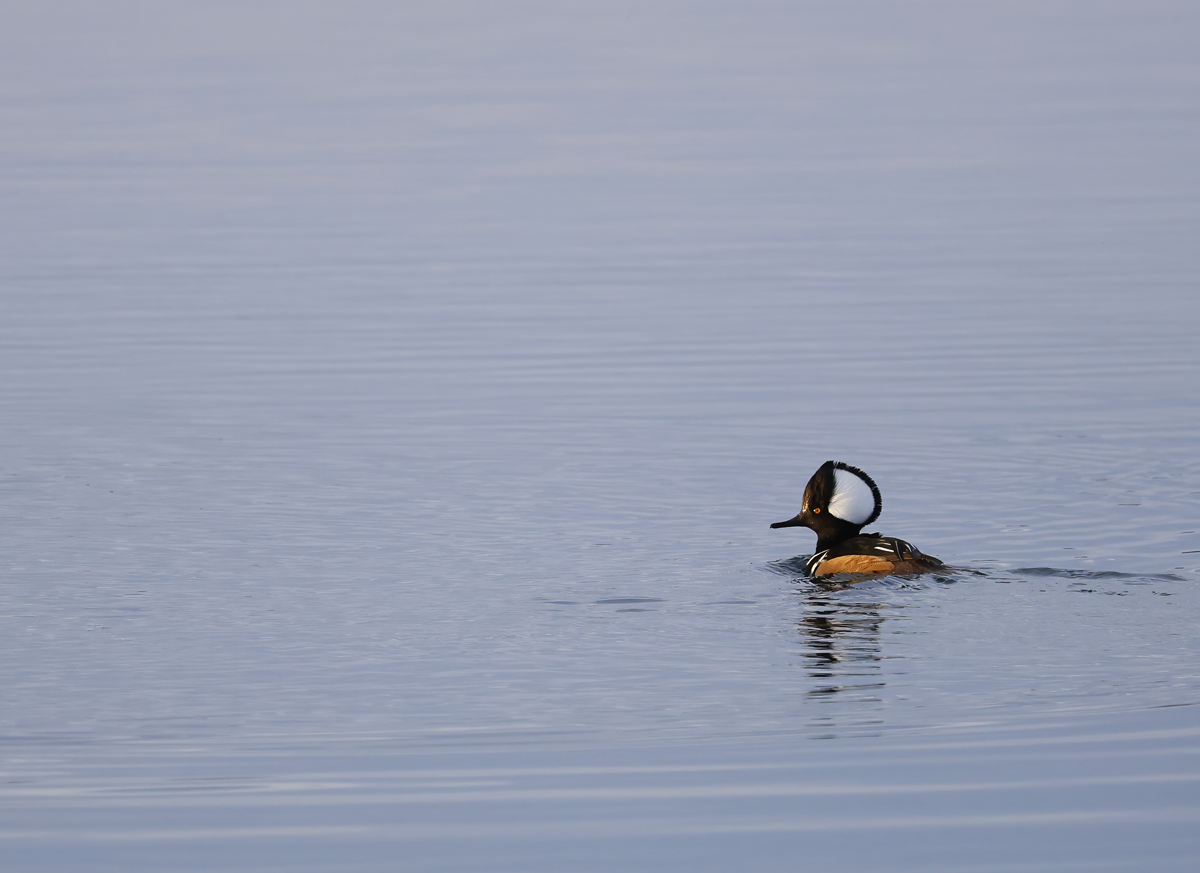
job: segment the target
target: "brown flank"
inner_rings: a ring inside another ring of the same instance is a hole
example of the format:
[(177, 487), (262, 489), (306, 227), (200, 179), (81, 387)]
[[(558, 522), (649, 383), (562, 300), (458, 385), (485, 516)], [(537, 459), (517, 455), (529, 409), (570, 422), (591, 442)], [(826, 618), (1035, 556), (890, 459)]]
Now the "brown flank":
[(844, 573), (857, 573), (907, 575), (928, 572), (929, 568), (920, 566), (917, 562), (901, 561), (893, 562), (881, 557), (869, 555), (850, 555), (833, 558), (823, 562), (816, 568), (815, 575), (826, 575)]

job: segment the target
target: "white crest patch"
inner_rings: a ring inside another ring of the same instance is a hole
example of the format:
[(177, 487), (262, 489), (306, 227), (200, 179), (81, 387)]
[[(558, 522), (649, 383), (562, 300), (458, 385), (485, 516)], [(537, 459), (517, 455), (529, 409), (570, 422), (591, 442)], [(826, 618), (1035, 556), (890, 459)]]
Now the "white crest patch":
[(833, 497), (829, 502), (828, 510), (833, 516), (853, 524), (865, 524), (875, 511), (876, 507), (875, 498), (871, 488), (861, 477), (847, 470), (834, 468), (835, 488)]

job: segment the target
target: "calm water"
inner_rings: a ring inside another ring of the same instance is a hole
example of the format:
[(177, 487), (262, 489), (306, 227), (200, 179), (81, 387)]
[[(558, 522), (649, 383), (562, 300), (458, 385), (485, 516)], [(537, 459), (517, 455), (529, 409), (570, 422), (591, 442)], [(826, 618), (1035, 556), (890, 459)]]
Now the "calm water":
[[(186, 8), (12, 3), (0, 41), (0, 842), (7, 871), (794, 870), (799, 858), (826, 869), (927, 871), (1194, 870), (1200, 859), (1200, 167), (1200, 12), (1179, 3), (777, 4), (207, 4)], [(944, 576), (821, 587), (798, 572), (814, 535), (767, 526), (796, 512), (805, 480), (828, 457), (863, 466), (884, 491), (879, 527), (964, 570)]]

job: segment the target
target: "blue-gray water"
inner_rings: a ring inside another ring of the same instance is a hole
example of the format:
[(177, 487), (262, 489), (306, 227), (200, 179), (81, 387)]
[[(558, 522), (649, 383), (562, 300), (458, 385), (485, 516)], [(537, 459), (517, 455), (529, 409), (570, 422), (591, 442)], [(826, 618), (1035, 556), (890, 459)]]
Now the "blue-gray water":
[[(8, 3), (0, 51), (0, 839), (5, 871), (515, 871), (608, 870), (1192, 871), (1200, 861), (1200, 167), (1200, 11), (1185, 3), (88, 4)], [(806, 478), (829, 457), (864, 467), (883, 489), (881, 529), (970, 572), (822, 588), (796, 571), (814, 536), (767, 526), (795, 514)]]

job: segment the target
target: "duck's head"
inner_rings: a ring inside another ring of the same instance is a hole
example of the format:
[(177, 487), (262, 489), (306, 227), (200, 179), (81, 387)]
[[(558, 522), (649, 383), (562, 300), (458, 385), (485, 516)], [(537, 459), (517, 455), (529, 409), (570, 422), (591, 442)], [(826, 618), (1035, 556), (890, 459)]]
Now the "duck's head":
[(880, 492), (874, 481), (862, 470), (842, 462), (826, 461), (813, 475), (805, 487), (801, 512), (791, 519), (772, 524), (771, 528), (802, 526), (812, 530), (818, 534), (818, 548), (825, 548), (832, 544), (857, 535), (863, 527), (873, 522), (879, 517), (882, 507)]

